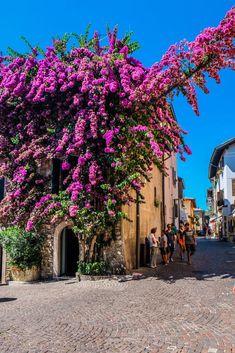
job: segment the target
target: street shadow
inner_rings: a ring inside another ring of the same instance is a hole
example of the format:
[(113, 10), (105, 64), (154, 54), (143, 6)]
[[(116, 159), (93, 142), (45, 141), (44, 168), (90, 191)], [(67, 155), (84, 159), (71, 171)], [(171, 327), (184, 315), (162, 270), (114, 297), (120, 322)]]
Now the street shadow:
[(160, 264), (158, 265), (157, 269), (151, 269), (146, 267), (138, 270), (137, 271), (143, 274), (143, 279), (150, 277), (154, 279), (163, 281), (169, 284), (173, 284), (178, 280), (184, 279), (188, 280), (195, 279), (199, 281), (209, 281), (217, 278), (224, 279), (235, 279), (235, 250), (233, 244), (221, 242), (217, 240), (209, 239), (211, 240), (199, 239), (196, 253), (192, 258), (192, 265), (187, 264), (187, 262), (179, 260), (178, 250), (175, 251), (174, 262), (164, 266)]
[[(30, 285), (32, 286), (45, 284), (46, 283), (51, 284), (61, 282), (65, 282), (65, 284), (70, 284), (77, 282), (75, 277), (56, 277), (54, 278), (51, 277), (47, 278), (40, 278), (39, 280), (28, 282), (20, 282), (16, 284), (25, 285)], [(15, 281), (14, 284), (15, 285), (16, 285)], [(71, 281), (73, 282), (70, 282)]]
[(0, 298), (0, 303), (3, 302), (8, 302), (17, 300), (17, 298), (16, 298), (2, 297), (4, 298)]
[[(173, 268), (172, 271), (169, 265), (168, 271), (167, 271), (160, 269), (159, 270), (155, 275), (155, 276), (157, 280), (161, 280), (168, 283), (175, 283), (177, 280), (186, 279), (186, 280), (195, 279), (199, 281), (208, 281), (216, 278), (225, 279), (232, 278), (230, 279), (235, 279), (235, 274), (229, 271), (217, 270), (218, 269), (212, 270), (196, 270), (189, 268), (191, 269), (186, 270), (182, 269), (179, 273), (179, 269), (176, 273)], [(177, 266), (182, 267), (181, 263)]]

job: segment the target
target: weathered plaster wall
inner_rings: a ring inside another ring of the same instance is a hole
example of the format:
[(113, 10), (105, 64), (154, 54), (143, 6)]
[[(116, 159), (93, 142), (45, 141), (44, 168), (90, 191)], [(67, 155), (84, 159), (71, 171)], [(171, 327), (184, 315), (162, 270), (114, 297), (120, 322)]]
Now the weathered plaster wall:
[(174, 200), (178, 200), (178, 192), (177, 171), (177, 164), (176, 155), (173, 154), (171, 157), (166, 160), (165, 164), (167, 175), (166, 177), (165, 175), (165, 222), (166, 226), (169, 223), (174, 223), (178, 228), (178, 217), (175, 217), (174, 212)]
[[(156, 166), (154, 166), (151, 176), (152, 177), (150, 182), (146, 182), (146, 184), (141, 193), (144, 197), (144, 202), (140, 204), (140, 244), (145, 244), (145, 238), (153, 227), (158, 227), (157, 235), (160, 236), (162, 224), (161, 218), (162, 202), (162, 177), (160, 172)], [(121, 229), (123, 242), (125, 262), (127, 269), (130, 270), (136, 267), (136, 204), (132, 204), (131, 206), (124, 206), (123, 211), (127, 213), (128, 217), (132, 222), (126, 221), (128, 220), (123, 220), (121, 224)], [(136, 196), (133, 192), (133, 197), (137, 197)]]

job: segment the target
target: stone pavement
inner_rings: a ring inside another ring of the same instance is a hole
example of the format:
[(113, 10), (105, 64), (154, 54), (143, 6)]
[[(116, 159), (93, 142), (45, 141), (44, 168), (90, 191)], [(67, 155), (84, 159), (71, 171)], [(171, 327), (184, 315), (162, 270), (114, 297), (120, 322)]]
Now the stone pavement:
[(85, 353), (158, 353), (235, 353), (235, 296), (232, 291), (235, 281), (235, 246), (218, 241), (201, 239), (198, 243), (198, 247), (191, 266), (180, 262), (175, 255), (175, 262), (148, 273), (150, 275), (145, 279), (120, 283), (114, 280), (106, 280), (94, 282), (77, 282), (73, 280), (52, 282), (42, 282), (35, 284), (14, 284), (0, 287), (0, 353), (70, 353), (74, 352)]

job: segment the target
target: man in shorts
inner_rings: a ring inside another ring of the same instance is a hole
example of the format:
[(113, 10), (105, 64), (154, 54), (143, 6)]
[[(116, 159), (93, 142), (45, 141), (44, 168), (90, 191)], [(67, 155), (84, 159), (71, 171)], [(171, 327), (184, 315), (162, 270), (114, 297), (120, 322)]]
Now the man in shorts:
[(164, 230), (162, 230), (160, 241), (160, 249), (162, 257), (162, 263), (163, 265), (167, 265), (169, 263), (168, 258), (168, 240)]
[(185, 237), (185, 243), (187, 254), (188, 264), (191, 264), (191, 257), (194, 253), (196, 249), (196, 241), (195, 234), (194, 230), (191, 229), (189, 223), (186, 223), (185, 225), (185, 229), (184, 233)]
[(172, 230), (172, 226), (171, 224), (167, 224), (167, 228), (165, 232), (166, 235), (168, 240), (169, 256), (169, 262), (173, 262), (173, 255), (175, 248), (175, 243), (176, 237), (174, 231)]

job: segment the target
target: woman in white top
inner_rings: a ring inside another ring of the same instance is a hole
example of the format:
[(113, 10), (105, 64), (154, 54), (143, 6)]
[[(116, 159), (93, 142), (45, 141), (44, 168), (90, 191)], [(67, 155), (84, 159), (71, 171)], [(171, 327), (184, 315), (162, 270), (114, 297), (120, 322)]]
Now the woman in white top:
[(156, 268), (157, 266), (157, 251), (159, 243), (158, 242), (156, 235), (157, 227), (151, 229), (151, 232), (148, 237), (150, 248), (150, 264), (151, 268)]

